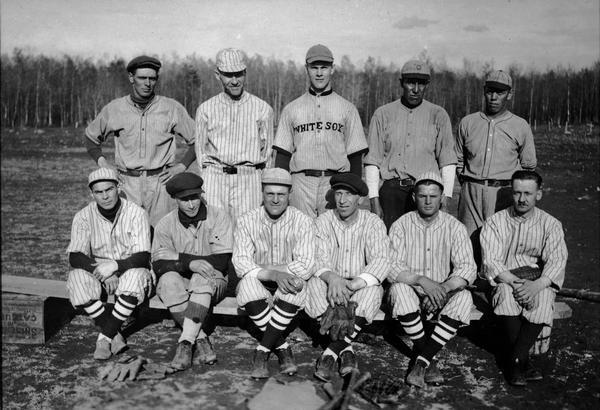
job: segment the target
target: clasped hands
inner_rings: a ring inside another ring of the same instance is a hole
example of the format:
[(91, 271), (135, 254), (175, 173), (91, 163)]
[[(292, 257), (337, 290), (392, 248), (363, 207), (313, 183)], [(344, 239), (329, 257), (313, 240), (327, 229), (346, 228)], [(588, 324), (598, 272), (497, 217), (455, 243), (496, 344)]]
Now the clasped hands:
[(350, 300), (350, 298), (354, 292), (365, 287), (367, 285), (364, 279), (357, 277), (350, 280), (345, 278), (343, 278), (332, 272), (328, 272), (327, 281), (328, 286), (327, 291), (327, 300), (331, 306), (340, 305), (346, 306)]

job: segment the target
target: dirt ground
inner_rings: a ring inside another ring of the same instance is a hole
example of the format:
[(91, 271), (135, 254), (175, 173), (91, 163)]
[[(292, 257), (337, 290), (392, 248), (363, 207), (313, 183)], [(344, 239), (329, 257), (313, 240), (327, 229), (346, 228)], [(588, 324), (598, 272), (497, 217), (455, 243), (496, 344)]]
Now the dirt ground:
[[(98, 380), (97, 373), (100, 365), (91, 358), (96, 334), (91, 322), (82, 315), (77, 315), (43, 346), (31, 346), (2, 343), (2, 408), (143, 409), (147, 408), (194, 409), (244, 409), (251, 398), (258, 394), (265, 383), (250, 380), (250, 361), (255, 342), (246, 330), (246, 320), (216, 316), (212, 340), (220, 359), (215, 366), (198, 366), (160, 381), (109, 383)], [(392, 408), (524, 408), (534, 406), (549, 408), (598, 408), (600, 396), (600, 303), (560, 298), (573, 309), (573, 318), (554, 321), (549, 353), (535, 359), (545, 376), (543, 381), (520, 390), (507, 386), (497, 366), (494, 354), (499, 342), (495, 327), (487, 321), (479, 321), (462, 330), (440, 355), (440, 367), (446, 379), (446, 384), (418, 390), (401, 387), (400, 403)], [(2, 273), (65, 280), (68, 266), (65, 251), (69, 239), (72, 216), (90, 200), (85, 181), (94, 164), (77, 144), (83, 130), (3, 130), (1, 134)], [(597, 127), (594, 135), (586, 136), (577, 130), (568, 136), (545, 130), (536, 133), (539, 169), (545, 180), (545, 194), (540, 206), (561, 220), (564, 226), (569, 253), (565, 287), (600, 291), (599, 136)], [(401, 382), (408, 362), (401, 342), (387, 324), (371, 327), (356, 345), (361, 370), (371, 372), (373, 376)], [(129, 336), (130, 354), (138, 354), (158, 362), (169, 361), (174, 352), (178, 331), (162, 311), (152, 311), (145, 323), (138, 321), (138, 329)], [(319, 396), (326, 399), (320, 385), (312, 376), (314, 361), (320, 352), (307, 334), (305, 321), (300, 321), (300, 327), (290, 337), (300, 370), (294, 379), (310, 382)], [(374, 405), (357, 396), (351, 403), (356, 409), (375, 409)], [(276, 376), (276, 361), (272, 358), (271, 373)], [(292, 381), (277, 375), (279, 382), (288, 383)], [(58, 307), (65, 301), (55, 301)]]

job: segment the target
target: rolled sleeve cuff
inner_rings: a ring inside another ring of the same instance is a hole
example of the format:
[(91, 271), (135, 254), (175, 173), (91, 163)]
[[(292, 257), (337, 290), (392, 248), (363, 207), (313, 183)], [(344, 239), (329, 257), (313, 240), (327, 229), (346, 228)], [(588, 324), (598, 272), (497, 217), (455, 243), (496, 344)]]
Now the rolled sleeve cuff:
[(330, 269), (326, 268), (321, 268), (316, 271), (314, 275), (315, 277), (319, 277), (324, 273), (328, 271), (330, 271)]
[(377, 286), (381, 283), (380, 282), (376, 277), (369, 273), (361, 273), (358, 277), (364, 280), (365, 281), (367, 286)]

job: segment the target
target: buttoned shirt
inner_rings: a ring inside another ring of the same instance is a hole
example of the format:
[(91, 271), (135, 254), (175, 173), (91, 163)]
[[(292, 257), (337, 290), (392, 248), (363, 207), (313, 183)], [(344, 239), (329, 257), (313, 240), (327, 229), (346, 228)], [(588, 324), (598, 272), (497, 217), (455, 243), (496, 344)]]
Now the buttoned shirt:
[(457, 162), (450, 118), (443, 108), (425, 100), (416, 108), (407, 108), (399, 99), (377, 109), (373, 115), (370, 125), (368, 140), (369, 151), (364, 160), (364, 165), (374, 165), (378, 167), (383, 180), (411, 177), (415, 179), (423, 173), (429, 171), (438, 172), (443, 167)]
[(395, 282), (400, 278), (416, 274), (426, 277), (436, 282), (441, 283), (451, 277), (460, 277), (470, 284), (475, 280), (477, 268), (474, 260), (472, 246), (468, 235), (465, 226), (452, 216), (444, 212), (439, 212), (433, 221), (427, 222), (415, 210), (402, 216), (391, 226), (389, 235), (391, 244), (390, 253), (391, 264), (390, 279)]
[(460, 122), (456, 142), (456, 148), (458, 161), (457, 173), (476, 179), (494, 179), (509, 180), (514, 172), (521, 169), (535, 169), (537, 163), (533, 135), (529, 124), (523, 119), (508, 111), (497, 118), (491, 118), (482, 112), (473, 113), (463, 118)]
[(232, 252), (233, 241), (231, 220), (225, 211), (211, 206), (206, 206), (206, 219), (198, 222), (197, 225), (191, 224), (186, 228), (180, 221), (178, 215), (178, 209), (173, 210), (162, 218), (158, 223), (155, 229), (152, 250), (153, 254), (158, 250), (164, 248), (180, 253), (202, 256)]
[(95, 201), (91, 203), (76, 214), (73, 220), (71, 234), (71, 239), (67, 249), (67, 253), (74, 253), (79, 252), (96, 259), (119, 260), (125, 259), (137, 252), (150, 252), (150, 227), (147, 214), (140, 206), (121, 198), (121, 205), (113, 222), (102, 216)]
[(389, 243), (385, 226), (382, 220), (370, 212), (358, 208), (356, 218), (348, 223), (340, 220), (335, 210), (328, 211), (316, 218), (317, 236), (317, 270), (314, 276), (319, 276), (325, 272), (330, 271), (344, 278), (351, 278), (360, 277), (369, 285), (379, 285), (387, 277), (390, 264), (388, 255)]
[(86, 137), (96, 144), (101, 144), (110, 136), (115, 136), (115, 163), (118, 168), (140, 170), (157, 169), (174, 163), (176, 152), (176, 137), (181, 136), (189, 146), (194, 143), (195, 126), (193, 121), (183, 106), (175, 100), (162, 96), (157, 96), (143, 109), (138, 108), (132, 101), (130, 96), (125, 96), (112, 101), (103, 108), (99, 114), (87, 127), (85, 131)]
[(202, 165), (210, 164), (220, 166), (251, 165), (264, 164), (268, 166), (271, 158), (273, 139), (273, 109), (263, 100), (245, 91), (239, 100), (233, 100), (223, 92), (207, 100), (198, 107), (195, 118), (197, 131), (196, 150), (197, 157)]
[(287, 265), (287, 272), (307, 281), (314, 274), (315, 252), (315, 238), (314, 223), (312, 219), (290, 205), (277, 220), (270, 219), (263, 206), (250, 211), (238, 219), (234, 233), (234, 247), (232, 261), (238, 276), (243, 277), (247, 275), (255, 277), (261, 269), (261, 265)]
[(542, 276), (548, 277), (557, 288), (561, 287), (564, 281), (565, 269), (568, 256), (562, 225), (558, 220), (539, 208), (534, 208), (533, 213), (525, 217), (515, 214), (514, 207), (509, 207), (495, 214), (486, 220), (480, 236), (481, 242), (483, 261), (486, 277), (494, 278), (503, 272), (518, 267), (536, 265), (542, 267)]
[(309, 169), (323, 170), (350, 171), (350, 166), (347, 156), (367, 149), (367, 144), (359, 114), (355, 106), (350, 102), (333, 91), (329, 90), (319, 95), (309, 92), (304, 94), (287, 105), (282, 112), (277, 129), (274, 145), (292, 154), (290, 162), (290, 172), (296, 172)]

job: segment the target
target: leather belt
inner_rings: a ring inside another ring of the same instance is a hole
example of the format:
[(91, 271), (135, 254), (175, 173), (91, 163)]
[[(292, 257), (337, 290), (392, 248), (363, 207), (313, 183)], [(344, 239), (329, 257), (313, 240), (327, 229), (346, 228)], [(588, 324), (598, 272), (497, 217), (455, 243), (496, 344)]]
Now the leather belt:
[(332, 170), (315, 170), (307, 169), (309, 170), (304, 170), (293, 173), (301, 173), (307, 176), (315, 177), (319, 177), (330, 176), (337, 174), (339, 172)]
[(129, 176), (138, 177), (145, 175), (146, 176), (152, 176), (157, 175), (163, 172), (163, 170), (168, 167), (161, 167), (161, 168), (146, 170), (124, 169), (126, 170), (120, 169), (118, 169), (118, 173)]
[(403, 178), (405, 179), (398, 178), (394, 178), (389, 180), (391, 184), (402, 186), (413, 186), (415, 182), (416, 181), (412, 178)]
[(465, 181), (474, 183), (486, 186), (495, 187), (503, 187), (510, 186), (511, 184), (511, 180), (486, 179), (481, 180), (466, 176), (463, 175), (461, 178)]
[(222, 170), (223, 173), (230, 174), (238, 174), (238, 169), (244, 167), (254, 168), (258, 170), (266, 168), (265, 167), (265, 163), (262, 163), (258, 164), (252, 164), (237, 166), (214, 166), (218, 169)]

